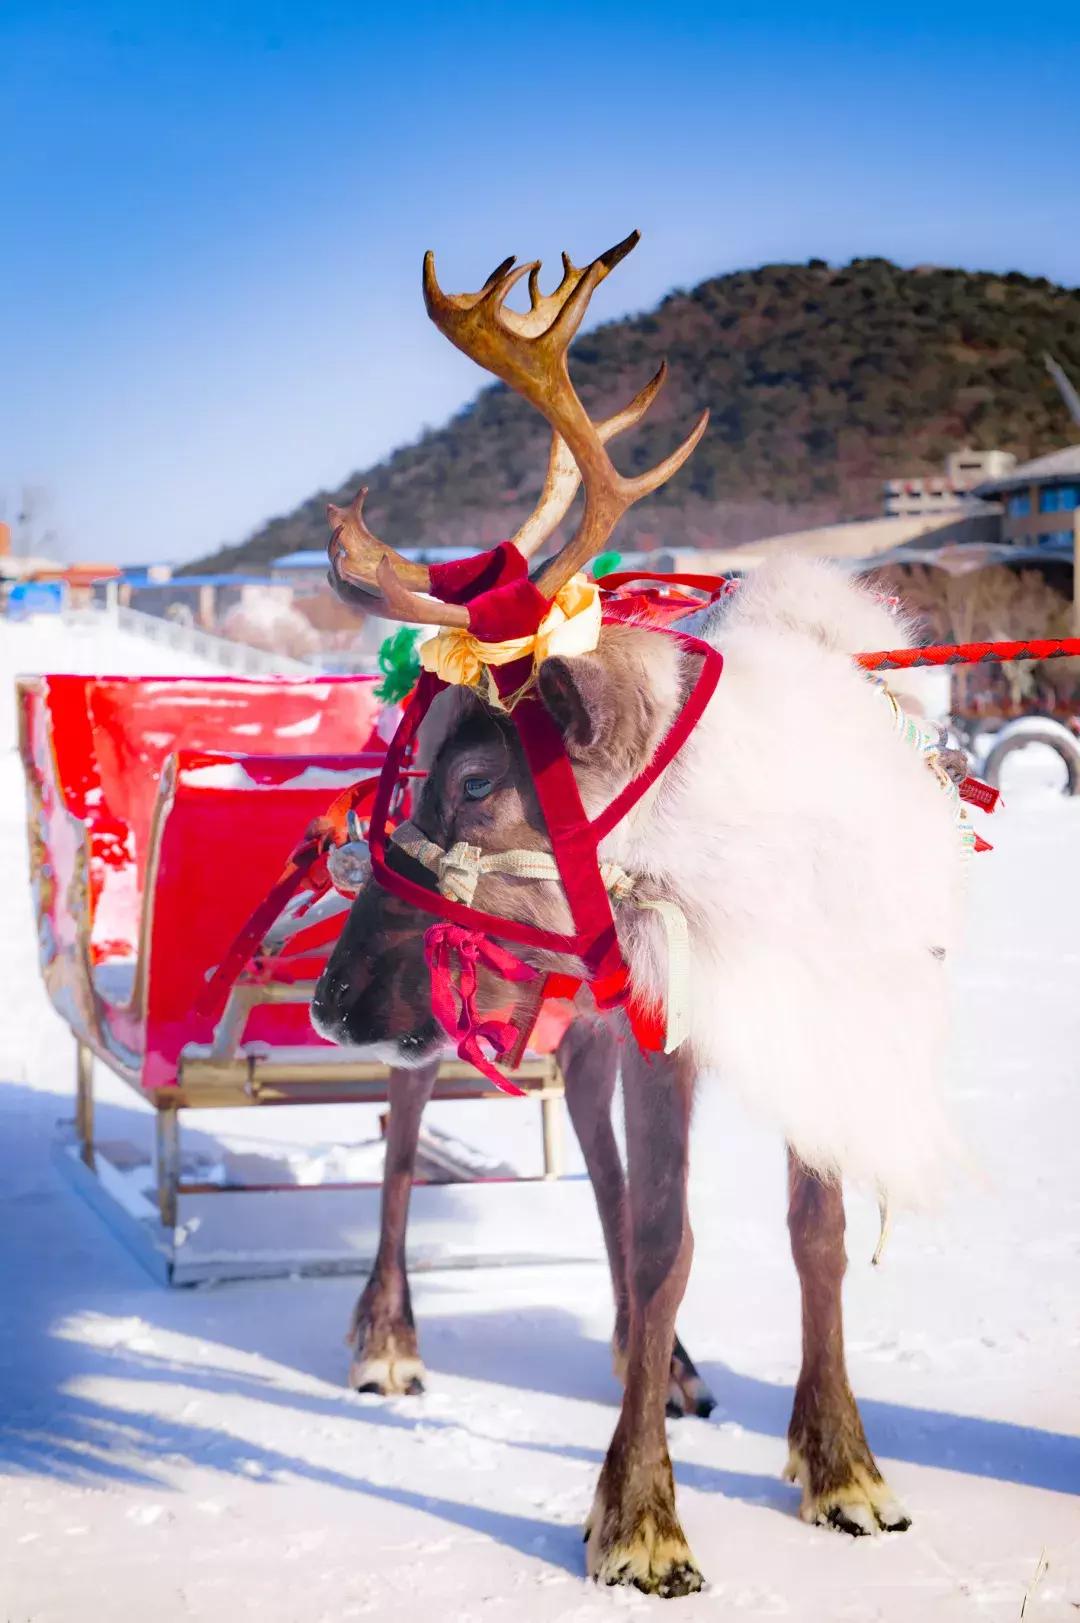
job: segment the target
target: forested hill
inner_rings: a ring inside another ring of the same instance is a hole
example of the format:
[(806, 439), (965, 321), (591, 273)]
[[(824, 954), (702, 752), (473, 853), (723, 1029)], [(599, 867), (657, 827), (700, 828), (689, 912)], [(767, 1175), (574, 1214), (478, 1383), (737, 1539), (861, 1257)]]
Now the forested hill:
[[(1026, 459), (1077, 437), (1042, 357), (1049, 350), (1080, 379), (1080, 291), (1013, 273), (999, 275), (933, 267), (904, 268), (870, 257), (836, 269), (819, 260), (736, 272), (669, 294), (654, 311), (608, 324), (579, 336), (572, 352), (572, 372), (590, 412), (602, 417), (632, 397), (666, 355), (671, 367), (669, 383), (644, 426), (615, 448), (623, 471), (639, 471), (668, 452), (704, 404), (713, 410), (709, 431), (689, 464), (668, 487), (630, 513), (618, 532), (625, 547), (681, 544), (728, 545), (794, 526), (877, 513), (886, 476), (938, 472), (946, 452), (962, 445), (1003, 447)], [(373, 467), (350, 472), (337, 490), (319, 492), (289, 514), (273, 520), (241, 545), (224, 549), (198, 565), (240, 570), (326, 541), (325, 503), (347, 500), (362, 482), (372, 487), (368, 510), (373, 529), (399, 545), (483, 545), (509, 534), (536, 496), (546, 459), (547, 430), (533, 410), (501, 385), (493, 385), (447, 423)]]

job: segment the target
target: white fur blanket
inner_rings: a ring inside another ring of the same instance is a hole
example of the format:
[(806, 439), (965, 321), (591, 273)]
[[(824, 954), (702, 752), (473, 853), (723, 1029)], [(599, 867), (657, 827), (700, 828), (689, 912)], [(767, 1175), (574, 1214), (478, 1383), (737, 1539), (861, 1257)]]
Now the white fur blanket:
[[(614, 832), (602, 851), (682, 903), (692, 933), (691, 1040), (699, 1069), (715, 1074), (774, 1120), (808, 1166), (869, 1184), (899, 1204), (923, 1204), (938, 1191), (956, 1148), (942, 1107), (940, 1073), (945, 1055), (950, 958), (957, 940), (963, 862), (953, 806), (919, 755), (896, 735), (890, 710), (850, 656), (907, 642), (903, 626), (866, 591), (829, 566), (789, 558), (764, 565), (728, 600), (703, 614), (696, 631), (723, 651), (726, 666), (706, 715), (641, 815)], [(637, 914), (626, 932), (635, 980), (661, 996), (667, 971), (663, 935)]]

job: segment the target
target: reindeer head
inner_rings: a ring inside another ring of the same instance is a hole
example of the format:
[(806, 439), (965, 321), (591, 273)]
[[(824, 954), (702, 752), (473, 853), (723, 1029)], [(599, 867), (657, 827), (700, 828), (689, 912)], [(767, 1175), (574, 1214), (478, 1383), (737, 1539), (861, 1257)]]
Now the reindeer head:
[[(605, 626), (595, 654), (545, 660), (537, 670), (538, 693), (561, 730), (587, 813), (595, 816), (650, 760), (683, 699), (685, 673), (677, 645), (637, 627)], [(420, 735), (427, 772), (411, 821), (422, 836), (446, 853), (462, 841), (489, 854), (550, 850), (544, 822), (516, 731), (506, 714), (489, 708), (471, 689), (451, 689), (438, 698)], [(433, 1015), (422, 938), (436, 917), (390, 894), (369, 878), (356, 898), (345, 927), (316, 990), (312, 1011), (318, 1030), (340, 1042), (366, 1047), (394, 1065), (420, 1064), (448, 1042)], [(470, 903), (483, 912), (565, 934), (572, 930), (571, 914), (559, 883), (492, 871), (479, 877)], [(479, 1012), (512, 1014), (531, 991), (480, 970)], [(439, 884), (433, 871), (393, 844), (387, 849), (390, 865), (434, 892)], [(539, 969), (581, 975), (581, 965), (545, 950), (511, 947)]]
[[(637, 243), (637, 232), (581, 270), (564, 255), (562, 281), (548, 296), (539, 293), (539, 265), (500, 264), (477, 294), (447, 295), (439, 287), (430, 253), (424, 261), (424, 295), (430, 317), (451, 342), (530, 401), (553, 427), (547, 474), (537, 507), (512, 539), (519, 552), (532, 558), (566, 515), (580, 482), (586, 490), (582, 520), (566, 545), (536, 573), (535, 586), (549, 601), (606, 544), (619, 518), (637, 500), (656, 489), (684, 464), (705, 430), (706, 412), (685, 441), (658, 466), (631, 479), (618, 473), (604, 448), (612, 437), (639, 422), (665, 382), (664, 366), (625, 409), (600, 424), (591, 421), (569, 378), (566, 354), (596, 286)], [(587, 811), (592, 815), (645, 765), (681, 699), (680, 655), (667, 640), (633, 627), (609, 626), (593, 654), (545, 660), (535, 672), (539, 695), (562, 730)], [(433, 918), (368, 883), (359, 896), (316, 992), (312, 1015), (320, 1029), (339, 1040), (377, 1048), (395, 1064), (419, 1062), (445, 1040), (432, 1017), (421, 937)], [(444, 696), (429, 749), (431, 764), (413, 820), (424, 838), (446, 851), (462, 840), (490, 853), (549, 849), (545, 825), (512, 723), (466, 690)], [(375, 537), (363, 521), (363, 490), (349, 509), (329, 508), (331, 581), (342, 596), (393, 619), (468, 629), (470, 609), (421, 595), (431, 583), (427, 568), (408, 562)], [(492, 872), (481, 877), (472, 902), (480, 910), (565, 933), (571, 928), (570, 912), (559, 885)], [(484, 1011), (507, 1006), (507, 984), (481, 978), (480, 1005)], [(435, 890), (435, 875), (399, 850), (392, 859), (411, 878)], [(504, 303), (513, 285), (529, 276), (530, 309), (516, 312)]]

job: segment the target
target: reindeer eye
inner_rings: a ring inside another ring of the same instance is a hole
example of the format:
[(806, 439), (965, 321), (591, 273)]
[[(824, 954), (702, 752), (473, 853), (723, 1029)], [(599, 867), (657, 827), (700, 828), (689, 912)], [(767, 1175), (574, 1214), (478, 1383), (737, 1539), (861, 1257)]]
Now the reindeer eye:
[(464, 779), (463, 788), (465, 797), (474, 801), (478, 801), (488, 797), (492, 792), (493, 784), (491, 779), (477, 776), (471, 776)]

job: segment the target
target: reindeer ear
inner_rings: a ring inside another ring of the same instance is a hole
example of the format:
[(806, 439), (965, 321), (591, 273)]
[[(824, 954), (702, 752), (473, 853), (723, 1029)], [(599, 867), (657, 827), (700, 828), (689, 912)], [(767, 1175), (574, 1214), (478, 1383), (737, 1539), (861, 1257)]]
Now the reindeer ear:
[(604, 662), (594, 654), (573, 657), (553, 656), (540, 663), (537, 679), (541, 698), (569, 744), (586, 748), (595, 746), (610, 730), (615, 714), (611, 675)]
[(540, 696), (560, 729), (571, 754), (587, 753), (616, 775), (638, 771), (651, 756), (682, 702), (683, 694), (679, 649), (673, 640), (641, 627), (614, 625), (606, 627), (596, 652), (570, 657), (554, 655), (541, 663), (536, 677)]

